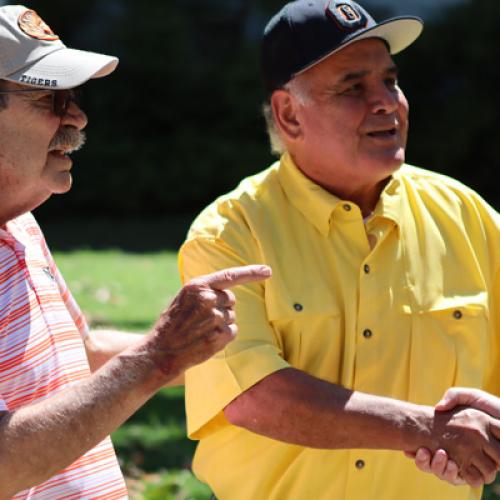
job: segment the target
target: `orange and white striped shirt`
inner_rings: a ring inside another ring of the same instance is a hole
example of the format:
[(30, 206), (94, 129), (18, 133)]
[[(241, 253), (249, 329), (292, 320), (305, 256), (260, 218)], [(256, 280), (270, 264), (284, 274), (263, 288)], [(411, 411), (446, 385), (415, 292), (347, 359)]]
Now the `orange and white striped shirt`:
[[(69, 291), (50, 254), (39, 226), (31, 214), (26, 214), (7, 223), (0, 231), (0, 411), (13, 411), (23, 406), (39, 401), (70, 388), (72, 384), (88, 377), (90, 372), (83, 341), (89, 329), (81, 312)], [(126, 487), (109, 437), (72, 464), (42, 484), (19, 493), (13, 498), (18, 499), (104, 498), (109, 499), (127, 498)]]

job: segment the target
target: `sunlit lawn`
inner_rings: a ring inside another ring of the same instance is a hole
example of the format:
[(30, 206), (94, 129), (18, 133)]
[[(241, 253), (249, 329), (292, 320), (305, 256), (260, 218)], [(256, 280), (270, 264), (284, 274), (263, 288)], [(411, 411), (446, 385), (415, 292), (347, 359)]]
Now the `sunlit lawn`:
[(176, 254), (172, 252), (133, 254), (116, 250), (102, 251), (83, 250), (66, 253), (55, 253), (55, 257), (69, 287), (92, 324), (102, 326), (113, 326), (132, 331), (147, 331), (160, 313), (168, 304), (180, 286), (177, 268)]

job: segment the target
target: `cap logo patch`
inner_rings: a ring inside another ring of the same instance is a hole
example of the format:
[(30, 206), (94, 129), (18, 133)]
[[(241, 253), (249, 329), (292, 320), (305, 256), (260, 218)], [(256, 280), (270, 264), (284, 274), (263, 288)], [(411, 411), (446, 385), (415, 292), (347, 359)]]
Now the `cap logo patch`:
[(357, 7), (357, 6), (349, 2), (343, 1), (336, 1), (334, 0), (329, 2), (326, 11), (327, 15), (334, 20), (341, 29), (348, 31), (354, 31), (366, 26), (368, 21), (365, 15)]
[(355, 11), (351, 6), (344, 4), (337, 6), (337, 10), (339, 14), (343, 17), (345, 22), (350, 22), (359, 21), (361, 17), (358, 12)]
[(59, 40), (59, 36), (55, 34), (52, 30), (40, 17), (34, 10), (26, 10), (19, 16), (18, 23), (21, 30), (30, 37), (41, 40), (50, 41)]

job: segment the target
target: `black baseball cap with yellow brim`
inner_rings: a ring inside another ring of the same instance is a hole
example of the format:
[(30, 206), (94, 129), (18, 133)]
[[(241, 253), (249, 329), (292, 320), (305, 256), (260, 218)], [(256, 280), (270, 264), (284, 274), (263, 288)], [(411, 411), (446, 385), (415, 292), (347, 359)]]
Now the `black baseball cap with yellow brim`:
[(377, 23), (363, 7), (351, 0), (296, 0), (286, 4), (269, 22), (264, 32), (261, 55), (262, 74), (266, 88), (271, 93), (275, 90), (282, 87), (295, 76), (305, 71), (348, 45), (360, 40), (370, 38), (378, 38), (386, 42), (392, 55), (405, 49), (417, 39), (423, 30), (423, 22), (419, 17), (413, 16), (396, 17)]

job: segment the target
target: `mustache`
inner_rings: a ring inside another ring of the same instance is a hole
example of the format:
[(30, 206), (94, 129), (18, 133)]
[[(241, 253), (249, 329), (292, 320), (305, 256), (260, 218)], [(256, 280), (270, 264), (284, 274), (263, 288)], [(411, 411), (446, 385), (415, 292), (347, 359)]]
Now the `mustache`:
[(61, 150), (67, 153), (71, 153), (80, 149), (85, 144), (86, 138), (85, 133), (72, 126), (61, 126), (49, 145), (49, 151)]

